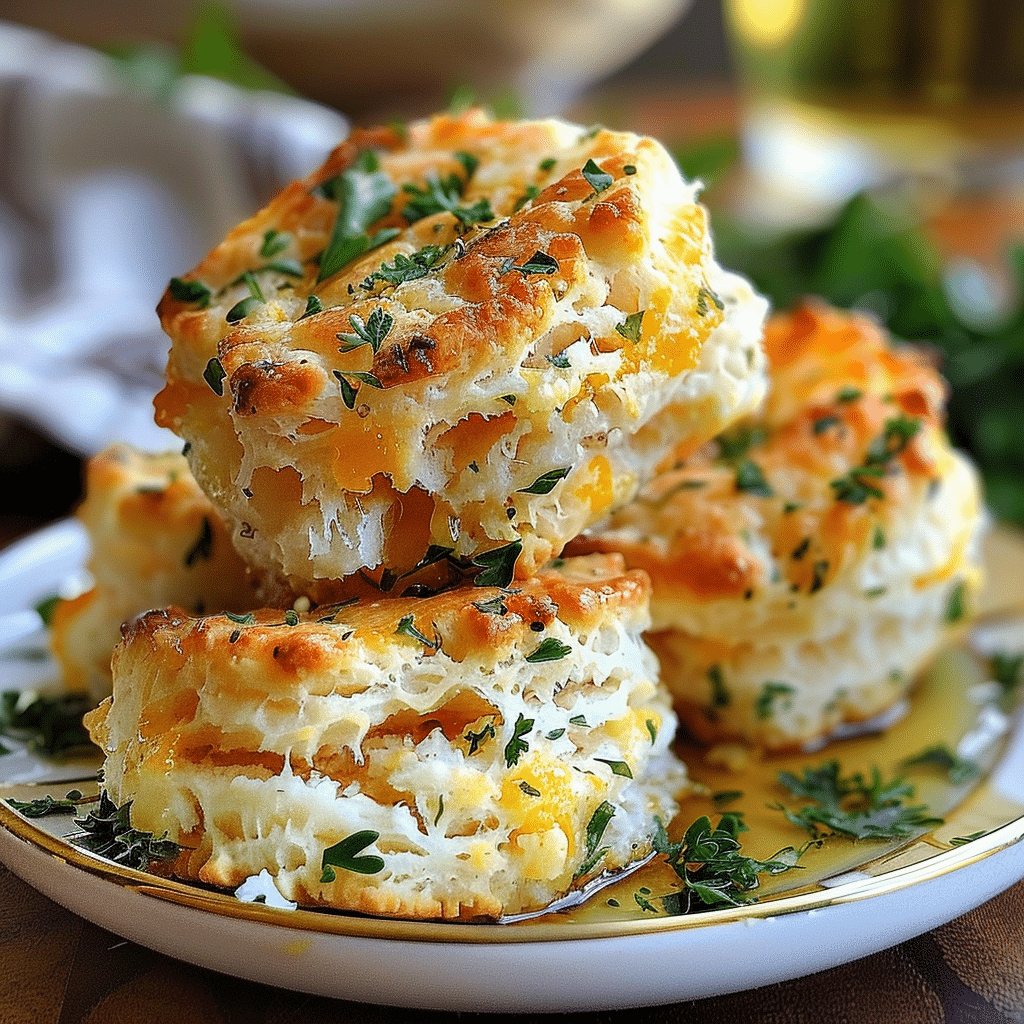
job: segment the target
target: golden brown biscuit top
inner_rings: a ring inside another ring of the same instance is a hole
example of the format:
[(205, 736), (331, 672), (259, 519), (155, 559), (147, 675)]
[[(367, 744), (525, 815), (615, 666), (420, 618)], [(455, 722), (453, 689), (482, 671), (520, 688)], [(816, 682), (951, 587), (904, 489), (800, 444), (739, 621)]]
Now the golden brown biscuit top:
[(455, 662), (474, 656), (495, 666), (519, 645), (540, 650), (556, 617), (574, 632), (587, 632), (612, 619), (642, 624), (646, 618), (651, 584), (644, 572), (624, 569), (621, 555), (596, 555), (557, 561), (537, 575), (508, 588), (467, 586), (422, 598), (398, 597), (372, 601), (361, 599), (303, 612), (262, 609), (242, 615), (194, 616), (178, 608), (150, 611), (122, 626), (122, 644), (146, 644), (183, 664), (194, 659), (226, 658), (252, 661), (247, 674), (270, 692), (329, 670), (391, 658), (407, 644), (419, 656), (442, 652)]
[[(767, 586), (780, 584), (793, 593), (815, 593), (867, 549), (884, 546), (886, 527), (941, 479), (949, 464), (948, 446), (941, 431), (945, 385), (924, 352), (911, 347), (895, 347), (872, 320), (807, 301), (793, 313), (772, 318), (765, 332), (772, 387), (764, 410), (657, 476), (635, 502), (613, 515), (605, 527), (570, 544), (568, 551), (617, 550), (625, 553), (628, 564), (646, 569), (660, 595), (677, 594), (693, 600), (750, 598)], [(783, 579), (770, 578), (774, 568), (781, 567)]]
[[(611, 372), (606, 360), (588, 390), (641, 370), (670, 378), (695, 365), (705, 339), (724, 317), (707, 277), (711, 249), (704, 212), (662, 148), (652, 140), (604, 129), (587, 132), (559, 122), (493, 123), (476, 112), (412, 125), (406, 134), (393, 131), (354, 132), (316, 173), (282, 191), (263, 211), (234, 230), (187, 278), (174, 282), (158, 306), (163, 325), (175, 340), (166, 387), (156, 400), (158, 422), (179, 429), (187, 408), (225, 400), (236, 417), (255, 417), (306, 437), (328, 432), (335, 453), (368, 446), (375, 454), (362, 469), (343, 468), (343, 486), (368, 493), (374, 471), (392, 475), (401, 491), (410, 486), (401, 455), (402, 437), (389, 437), (393, 389), (423, 401), (425, 383), (443, 381), (453, 405), (445, 418), (453, 425), (473, 411), (499, 419), (503, 397), (546, 415), (570, 397), (560, 385), (513, 395), (461, 395), (458, 389), (500, 365), (556, 375), (566, 347), (586, 338), (594, 354), (619, 353)], [(590, 279), (597, 268), (610, 291), (597, 294)], [(569, 295), (581, 315), (558, 307)], [(588, 306), (604, 309), (597, 317), (583, 315)]]

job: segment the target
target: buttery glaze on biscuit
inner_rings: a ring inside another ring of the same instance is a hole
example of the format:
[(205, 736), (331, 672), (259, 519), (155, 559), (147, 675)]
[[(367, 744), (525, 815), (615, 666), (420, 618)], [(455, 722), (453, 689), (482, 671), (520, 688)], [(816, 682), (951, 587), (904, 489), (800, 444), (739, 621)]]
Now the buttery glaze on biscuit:
[(715, 264), (705, 214), (664, 149), (650, 138), (550, 121), (500, 124), (477, 112), (410, 125), (406, 131), (354, 132), (311, 177), (286, 188), (268, 207), (233, 231), (189, 276), (172, 283), (159, 308), (172, 342), (167, 385), (156, 399), (157, 419), (191, 442), (190, 462), (202, 487), (233, 523), (233, 540), (246, 561), (264, 575), (264, 596), (278, 600), (300, 593), (322, 603), (352, 592), (345, 580), (363, 569), (400, 576), (438, 547), (465, 561), (506, 545), (521, 545), (516, 573), (527, 576), (582, 529), (630, 498), (674, 440), (695, 448), (762, 399), (764, 380), (760, 335), (765, 306), (744, 281)]
[(870, 319), (809, 301), (791, 314), (772, 317), (765, 332), (771, 387), (763, 410), (691, 456), (670, 461), (636, 500), (569, 546), (571, 551), (620, 551), (629, 565), (647, 570), (653, 581), (651, 644), (661, 659), (663, 676), (690, 731), (708, 742), (740, 737), (773, 749), (818, 742), (842, 723), (868, 719), (899, 702), (924, 664), (969, 612), (980, 578), (981, 498), (977, 475), (965, 458), (951, 449), (942, 429), (946, 386), (923, 351), (894, 345)]
[[(676, 724), (667, 693), (657, 685), (656, 660), (639, 638), (648, 617), (649, 582), (641, 572), (625, 572), (618, 556), (591, 556), (565, 562), (509, 589), (468, 587), (425, 598), (390, 598), (315, 609), (306, 615), (265, 609), (248, 615), (195, 617), (176, 609), (153, 611), (126, 626), (114, 659), (114, 696), (86, 718), (94, 739), (106, 753), (104, 783), (115, 802), (132, 801), (132, 825), (163, 834), (186, 847), (173, 867), (180, 877), (233, 888), (267, 868), (283, 895), (304, 905), (422, 918), (492, 919), (541, 909), (605, 871), (619, 871), (650, 854), (656, 818), (669, 822), (686, 774), (669, 750)], [(369, 861), (331, 868), (331, 851), (358, 834)]]

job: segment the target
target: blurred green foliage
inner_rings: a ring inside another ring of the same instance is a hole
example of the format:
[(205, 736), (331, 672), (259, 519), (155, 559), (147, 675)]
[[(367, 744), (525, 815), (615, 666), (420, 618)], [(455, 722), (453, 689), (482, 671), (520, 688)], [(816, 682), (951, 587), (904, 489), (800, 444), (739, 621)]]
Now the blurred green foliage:
[(291, 92), (288, 86), (245, 52), (240, 42), (234, 15), (225, 4), (211, 1), (197, 4), (181, 46), (177, 48), (157, 43), (110, 45), (106, 51), (117, 60), (120, 72), (132, 88), (143, 95), (162, 100), (167, 100), (179, 76), (192, 74), (212, 77), (243, 88), (268, 91)]
[[(804, 295), (817, 295), (840, 307), (873, 312), (896, 339), (926, 344), (937, 353), (943, 374), (949, 383), (948, 429), (954, 444), (970, 453), (984, 475), (988, 505), (998, 517), (1024, 525), (1024, 244), (1007, 253), (1007, 271), (1012, 283), (1011, 302), (1000, 302), (990, 277), (976, 264), (946, 261), (909, 213), (909, 204), (896, 193), (857, 194), (829, 221), (814, 228), (775, 234), (746, 226), (711, 205), (717, 254), (722, 264), (747, 276), (779, 311), (790, 307)], [(704, 143), (675, 156), (686, 172), (703, 163), (700, 174), (708, 184), (722, 177), (725, 161), (732, 162), (728, 145)]]

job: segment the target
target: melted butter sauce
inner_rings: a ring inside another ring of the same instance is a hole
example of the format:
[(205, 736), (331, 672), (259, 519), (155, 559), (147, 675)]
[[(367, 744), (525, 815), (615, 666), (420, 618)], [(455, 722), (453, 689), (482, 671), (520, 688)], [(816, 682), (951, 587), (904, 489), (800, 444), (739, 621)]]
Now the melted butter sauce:
[[(832, 879), (853, 871), (872, 877), (925, 860), (954, 847), (956, 839), (991, 830), (1024, 814), (1024, 791), (1019, 803), (986, 785), (986, 774), (1003, 750), (1010, 710), (999, 687), (989, 682), (984, 661), (973, 653), (967, 641), (940, 654), (910, 696), (905, 714), (888, 728), (836, 740), (818, 751), (768, 755), (749, 750), (745, 762), (724, 768), (708, 750), (686, 740), (677, 743), (677, 752), (688, 766), (695, 791), (685, 797), (669, 829), (670, 838), (678, 840), (693, 821), (706, 814), (715, 826), (722, 812), (741, 812), (748, 831), (740, 834), (741, 854), (765, 861), (786, 848), (804, 849), (794, 869), (777, 875), (761, 874), (761, 887), (753, 893), (759, 903), (820, 890)], [(928, 816), (945, 819), (942, 824), (902, 840), (853, 840), (835, 835), (809, 847), (810, 834), (788, 820), (778, 805), (797, 810), (805, 804), (777, 781), (780, 771), (802, 777), (805, 770), (836, 760), (844, 777), (858, 771), (868, 776), (875, 765), (886, 782), (898, 775), (915, 788), (905, 806), (926, 806)], [(579, 922), (618, 921), (671, 915), (662, 900), (685, 890), (679, 878), (660, 856), (633, 873), (607, 886), (582, 905), (558, 915)], [(905, 766), (903, 762), (938, 744), (970, 755), (982, 770), (977, 776), (955, 785), (936, 767)], [(742, 793), (729, 801), (714, 799), (715, 794)], [(1018, 621), (1017, 635), (1024, 641), (1024, 617)]]

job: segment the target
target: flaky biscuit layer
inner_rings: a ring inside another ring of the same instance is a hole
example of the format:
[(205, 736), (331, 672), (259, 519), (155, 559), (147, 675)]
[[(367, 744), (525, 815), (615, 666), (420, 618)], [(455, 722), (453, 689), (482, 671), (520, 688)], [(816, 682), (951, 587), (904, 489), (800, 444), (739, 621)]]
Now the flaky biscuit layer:
[[(181, 877), (232, 887), (267, 868), (282, 894), (303, 904), (409, 917), (490, 918), (538, 910), (604, 871), (621, 869), (650, 853), (654, 817), (669, 821), (686, 772), (669, 751), (675, 724), (668, 696), (656, 683), (656, 660), (639, 639), (647, 618), (648, 583), (642, 573), (622, 573), (621, 561), (600, 557), (575, 560), (509, 589), (471, 587), (421, 599), (393, 598), (296, 614), (264, 610), (249, 616), (193, 618), (175, 610), (149, 613), (127, 629), (114, 658), (114, 696), (88, 719), (94, 738), (106, 752), (105, 784), (115, 802), (132, 801), (133, 826), (163, 834), (187, 847), (174, 866)], [(338, 864), (329, 852), (348, 841), (358, 847)]]
[(555, 121), (500, 123), (475, 112), (410, 125), (407, 130), (355, 133), (312, 176), (287, 188), (268, 207), (232, 232), (183, 282), (174, 282), (159, 309), (172, 342), (167, 386), (156, 399), (158, 419), (191, 442), (191, 464), (201, 485), (234, 524), (234, 541), (248, 563), (265, 574), (267, 596), (303, 594), (325, 602), (348, 592), (336, 582), (364, 569), (393, 574), (408, 572), (435, 546), (466, 560), (504, 545), (521, 546), (517, 572), (527, 576), (587, 525), (630, 498), (674, 440), (696, 446), (757, 404), (765, 391), (760, 335), (765, 306), (744, 281), (715, 264), (704, 212), (665, 149), (649, 138)]
[(977, 474), (967, 460), (952, 450), (942, 430), (945, 385), (922, 351), (897, 347), (867, 318), (808, 303), (792, 314), (771, 319), (765, 336), (772, 384), (764, 410), (689, 458), (670, 464), (633, 502), (569, 547), (574, 551), (618, 550), (653, 579), (651, 644), (662, 657), (663, 675), (690, 730), (708, 741), (739, 736), (773, 748), (799, 745), (822, 737), (841, 722), (868, 719), (901, 698), (926, 661), (969, 613), (979, 582), (983, 511)]
[(120, 636), (120, 624), (148, 609), (174, 604), (196, 612), (247, 609), (255, 602), (254, 588), (243, 563), (234, 550), (219, 515), (194, 480), (185, 459), (178, 453), (148, 454), (121, 443), (94, 456), (86, 465), (84, 499), (76, 514), (87, 530), (91, 550), (87, 564), (94, 586), (76, 598), (57, 602), (50, 635), (68, 689), (87, 690), (96, 701), (111, 693), (110, 658)]

